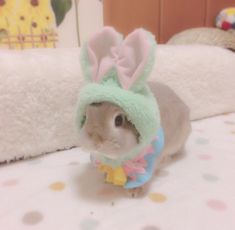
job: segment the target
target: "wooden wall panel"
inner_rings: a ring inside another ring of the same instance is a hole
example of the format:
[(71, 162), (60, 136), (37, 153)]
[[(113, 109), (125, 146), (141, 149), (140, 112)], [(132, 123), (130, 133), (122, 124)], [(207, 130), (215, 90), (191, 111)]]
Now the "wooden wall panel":
[(104, 8), (104, 25), (111, 25), (115, 27), (119, 31), (126, 35), (127, 34), (132, 31), (136, 28), (141, 27), (153, 32), (158, 38), (160, 30), (159, 28), (160, 14), (160, 3), (159, 5), (160, 0), (103, 0)]
[(174, 34), (186, 29), (195, 27), (214, 26), (215, 18), (219, 11), (227, 7), (235, 7), (235, 0), (103, 0), (104, 12), (104, 24), (114, 26), (119, 31), (126, 35), (126, 34), (139, 27), (144, 27), (154, 33), (157, 38), (158, 42), (164, 43)]
[(160, 35), (160, 41), (163, 42), (167, 41), (170, 37), (176, 33), (185, 29), (194, 27), (198, 27), (203, 25), (205, 21), (206, 1), (207, 0), (162, 0), (161, 3), (161, 8)]
[(214, 26), (215, 24), (215, 19), (219, 12), (223, 9), (229, 7), (235, 7), (235, 0), (207, 0), (207, 5), (206, 22), (206, 26)]

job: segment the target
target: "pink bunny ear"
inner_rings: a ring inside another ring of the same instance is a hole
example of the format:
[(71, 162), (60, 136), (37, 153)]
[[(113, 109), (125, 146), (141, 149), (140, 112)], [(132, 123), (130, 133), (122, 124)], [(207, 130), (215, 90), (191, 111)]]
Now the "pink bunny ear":
[(118, 58), (116, 58), (116, 66), (120, 83), (124, 89), (128, 89), (134, 85), (138, 80), (144, 81), (150, 71), (145, 71), (148, 66), (149, 59), (151, 52), (155, 52), (154, 45), (155, 45), (155, 41), (152, 35), (148, 32), (142, 29), (138, 29), (128, 35), (124, 41), (118, 49), (118, 55), (117, 53)]
[(126, 38), (122, 43), (122, 36), (111, 27), (104, 27), (101, 31), (95, 34), (87, 43), (85, 47), (87, 54), (86, 56), (82, 56), (84, 73), (87, 79), (96, 82), (100, 82), (106, 75), (109, 70), (114, 67), (117, 71), (117, 77), (122, 88), (127, 89), (131, 88), (131, 87), (140, 85), (145, 83), (145, 79), (149, 74), (152, 68), (154, 61), (155, 49), (155, 40), (152, 34), (142, 29), (138, 29), (136, 30), (126, 37)]
[(111, 27), (104, 27), (101, 31), (95, 34), (87, 43), (87, 52), (89, 60), (88, 66), (89, 65), (90, 65), (91, 71), (91, 76), (90, 77), (92, 81), (99, 82), (101, 79), (114, 64), (112, 58), (110, 58), (111, 54), (111, 51), (112, 47), (115, 47), (120, 44), (121, 40), (122, 40), (122, 36)]

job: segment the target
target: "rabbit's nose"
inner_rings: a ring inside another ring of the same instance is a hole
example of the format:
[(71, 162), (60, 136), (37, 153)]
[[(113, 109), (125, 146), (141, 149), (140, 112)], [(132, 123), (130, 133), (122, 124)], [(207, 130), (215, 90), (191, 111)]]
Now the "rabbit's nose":
[(98, 143), (102, 143), (104, 141), (102, 136), (97, 133), (92, 132), (88, 132), (88, 135), (94, 142)]

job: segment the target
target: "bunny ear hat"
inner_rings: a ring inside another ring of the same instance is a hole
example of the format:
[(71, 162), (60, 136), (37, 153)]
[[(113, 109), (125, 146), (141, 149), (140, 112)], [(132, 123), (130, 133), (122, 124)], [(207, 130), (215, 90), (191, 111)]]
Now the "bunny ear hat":
[(160, 127), (160, 116), (157, 102), (149, 88), (146, 81), (150, 74), (155, 62), (155, 53), (156, 43), (153, 35), (149, 32), (142, 29), (138, 29), (129, 34), (125, 39), (111, 27), (105, 27), (100, 31), (93, 35), (81, 49), (81, 64), (84, 76), (87, 83), (85, 87), (81, 90), (80, 94), (77, 117), (78, 128), (81, 129), (83, 124), (86, 108), (90, 103), (110, 102), (119, 106), (126, 112), (127, 118), (136, 128), (140, 136), (137, 148), (118, 161), (112, 162), (112, 160), (103, 157), (102, 161), (113, 165), (120, 165), (124, 161), (132, 158), (155, 138), (157, 131)]

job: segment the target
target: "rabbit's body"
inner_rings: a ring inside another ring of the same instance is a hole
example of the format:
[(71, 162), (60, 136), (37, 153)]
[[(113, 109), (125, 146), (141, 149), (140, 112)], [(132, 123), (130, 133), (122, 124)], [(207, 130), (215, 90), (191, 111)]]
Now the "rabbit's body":
[(159, 83), (150, 83), (150, 88), (145, 81), (149, 76), (155, 61), (155, 54), (156, 42), (152, 34), (142, 29), (137, 29), (123, 40), (121, 35), (112, 28), (106, 27), (94, 35), (84, 46), (81, 53), (81, 62), (85, 78), (88, 84), (81, 90), (78, 108), (77, 119), (81, 145), (89, 150), (90, 152), (95, 154), (95, 163), (97, 163), (100, 170), (106, 174), (106, 182), (121, 186), (138, 192), (151, 178), (154, 172), (155, 167), (155, 162), (160, 162), (165, 156), (172, 155), (180, 151), (183, 147), (190, 132), (190, 127), (189, 112), (187, 107), (173, 91), (168, 87)]
[[(139, 134), (132, 123), (126, 119), (123, 121), (123, 125), (119, 127), (115, 127), (115, 118), (119, 115), (127, 116), (125, 112), (118, 106), (109, 102), (103, 102), (96, 104), (92, 104), (87, 107), (86, 114), (86, 120), (80, 134), (80, 142), (82, 146), (91, 152), (95, 153), (99, 152), (113, 159), (117, 158), (125, 154), (130, 152), (131, 149), (135, 148), (138, 143)], [(158, 103), (161, 119), (161, 123), (164, 133), (164, 138), (165, 142), (163, 152), (161, 155), (161, 159), (165, 159), (169, 156), (176, 154), (182, 150), (189, 135), (191, 130), (190, 116), (188, 107), (184, 103), (169, 87), (161, 83), (150, 82), (149, 85)]]
[(161, 119), (161, 124), (164, 131), (165, 143), (163, 152), (162, 157), (166, 159), (169, 156), (171, 156), (183, 150), (186, 141), (191, 131), (190, 113), (189, 108), (185, 104), (177, 95), (173, 90), (166, 85), (161, 83), (151, 82), (150, 81), (149, 85), (158, 103)]

